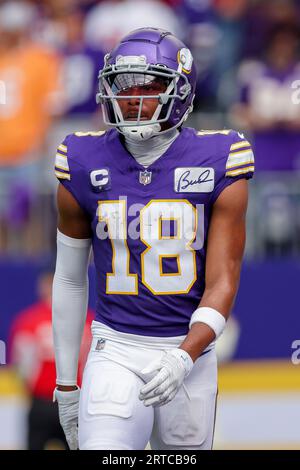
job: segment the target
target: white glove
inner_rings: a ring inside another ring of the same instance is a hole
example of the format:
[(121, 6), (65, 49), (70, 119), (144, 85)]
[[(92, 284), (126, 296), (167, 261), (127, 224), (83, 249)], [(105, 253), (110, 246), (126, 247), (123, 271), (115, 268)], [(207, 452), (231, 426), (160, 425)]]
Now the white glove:
[(142, 374), (147, 375), (157, 371), (157, 373), (140, 391), (139, 399), (144, 402), (144, 406), (161, 406), (171, 401), (175, 396), (182, 384), (184, 380), (189, 374), (193, 366), (193, 362), (189, 354), (181, 349), (177, 348), (169, 351), (158, 361), (153, 362), (152, 364), (141, 371)]
[(79, 405), (80, 389), (78, 386), (77, 390), (69, 391), (60, 391), (55, 388), (53, 398), (53, 400), (58, 402), (59, 414), (59, 420), (65, 434), (66, 439), (69, 446), (70, 450), (78, 450), (78, 421)]

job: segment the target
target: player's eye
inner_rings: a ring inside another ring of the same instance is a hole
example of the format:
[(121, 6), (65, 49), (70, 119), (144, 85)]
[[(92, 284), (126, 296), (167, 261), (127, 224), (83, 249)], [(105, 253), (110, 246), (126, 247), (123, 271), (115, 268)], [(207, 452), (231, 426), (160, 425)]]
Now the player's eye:
[(147, 85), (142, 88), (144, 92), (145, 91), (147, 92), (159, 90), (159, 87), (154, 85), (154, 84), (152, 85)]
[(157, 94), (166, 90), (167, 86), (166, 84), (159, 82), (154, 82), (150, 84), (143, 86), (144, 93), (145, 92), (146, 92), (150, 94)]

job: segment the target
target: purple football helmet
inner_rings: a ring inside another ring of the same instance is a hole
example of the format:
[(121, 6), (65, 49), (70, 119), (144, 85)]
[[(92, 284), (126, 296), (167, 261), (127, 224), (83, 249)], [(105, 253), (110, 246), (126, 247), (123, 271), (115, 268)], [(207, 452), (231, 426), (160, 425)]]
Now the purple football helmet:
[[(141, 140), (147, 139), (155, 135), (180, 126), (192, 110), (196, 83), (196, 71), (191, 52), (184, 44), (169, 32), (159, 29), (149, 27), (135, 30), (126, 36), (105, 58), (104, 68), (99, 73), (99, 91), (97, 95), (97, 102), (102, 104), (103, 117), (106, 125), (115, 127), (122, 133), (136, 139)], [(127, 100), (136, 97), (139, 101), (139, 108), (136, 118), (126, 119), (123, 115), (119, 102), (123, 99)], [(142, 118), (143, 101), (149, 99), (158, 98), (158, 105), (151, 119)], [(154, 95), (142, 90), (155, 80), (164, 83), (164, 91)], [(123, 94), (125, 89), (129, 90), (138, 86), (143, 94), (137, 95)]]

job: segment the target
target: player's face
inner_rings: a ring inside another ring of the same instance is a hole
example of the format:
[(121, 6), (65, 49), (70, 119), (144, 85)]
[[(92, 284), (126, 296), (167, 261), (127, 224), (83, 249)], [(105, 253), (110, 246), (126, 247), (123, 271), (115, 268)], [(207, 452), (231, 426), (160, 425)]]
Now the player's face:
[[(128, 96), (128, 99), (119, 100), (119, 105), (123, 115), (124, 120), (136, 120), (138, 116), (140, 107), (140, 100), (139, 96), (146, 96), (157, 95), (166, 91), (167, 83), (159, 78), (156, 78), (142, 85), (138, 84), (123, 89), (118, 92), (118, 96)], [(141, 113), (141, 120), (150, 120), (152, 117), (158, 105), (158, 98), (144, 98), (143, 101)]]

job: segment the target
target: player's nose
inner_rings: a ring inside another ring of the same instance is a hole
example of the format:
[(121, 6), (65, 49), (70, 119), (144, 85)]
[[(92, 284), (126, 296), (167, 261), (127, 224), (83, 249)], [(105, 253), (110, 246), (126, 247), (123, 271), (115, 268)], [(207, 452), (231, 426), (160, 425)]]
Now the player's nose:
[(140, 102), (140, 97), (139, 99), (140, 94), (140, 90), (137, 88), (132, 88), (130, 94), (129, 100), (130, 104), (138, 105)]

